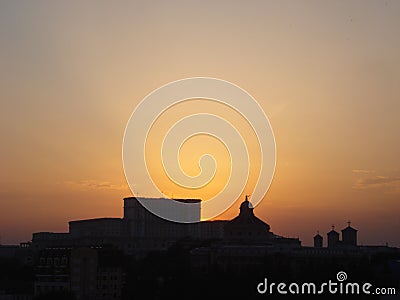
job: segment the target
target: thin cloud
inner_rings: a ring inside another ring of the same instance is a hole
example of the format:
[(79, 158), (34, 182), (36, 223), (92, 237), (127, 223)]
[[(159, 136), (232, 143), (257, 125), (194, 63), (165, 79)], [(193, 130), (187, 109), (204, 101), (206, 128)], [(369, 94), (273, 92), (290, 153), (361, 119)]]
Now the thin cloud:
[(65, 184), (70, 187), (85, 190), (89, 190), (93, 189), (100, 190), (125, 190), (128, 188), (127, 185), (120, 184), (122, 185), (114, 184), (112, 183), (107, 181), (89, 180), (81, 180), (79, 181), (66, 181)]
[(359, 190), (372, 189), (382, 189), (386, 192), (400, 192), (400, 176), (376, 176), (363, 178), (359, 178), (353, 185), (353, 189)]
[(359, 169), (353, 169), (352, 172), (358, 174), (367, 174), (374, 173), (375, 171), (375, 170)]

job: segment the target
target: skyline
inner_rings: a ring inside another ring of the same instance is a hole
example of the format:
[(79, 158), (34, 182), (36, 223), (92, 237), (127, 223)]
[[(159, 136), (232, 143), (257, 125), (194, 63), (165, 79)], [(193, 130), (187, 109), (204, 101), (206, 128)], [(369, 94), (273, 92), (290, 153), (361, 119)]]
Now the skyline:
[[(332, 224), (341, 229), (349, 219), (359, 231), (360, 244), (386, 244), (399, 247), (400, 177), (400, 140), (398, 136), (400, 103), (400, 2), (388, 1), (383, 4), (375, 2), (320, 3), (309, 1), (298, 3), (255, 2), (248, 4), (237, 2), (170, 2), (152, 6), (144, 3), (112, 4), (104, 2), (68, 3), (37, 2), (33, 3), (15, 3), (9, 2), (0, 3), (0, 58), (1, 132), (2, 146), (0, 188), (0, 235), (2, 244), (11, 244), (29, 240), (33, 231), (67, 231), (67, 221), (99, 217), (122, 216), (122, 198), (131, 195), (124, 176), (121, 158), (122, 140), (126, 124), (133, 109), (151, 91), (166, 83), (187, 77), (204, 76), (220, 78), (234, 83), (248, 91), (260, 104), (271, 122), (277, 145), (277, 161), (274, 179), (265, 198), (255, 209), (256, 214), (271, 225), (273, 231), (285, 236), (299, 237), (305, 245), (310, 245), (317, 229), (325, 236)], [(219, 218), (229, 219), (236, 215), (241, 199)], [(187, 161), (189, 173), (197, 169)]]

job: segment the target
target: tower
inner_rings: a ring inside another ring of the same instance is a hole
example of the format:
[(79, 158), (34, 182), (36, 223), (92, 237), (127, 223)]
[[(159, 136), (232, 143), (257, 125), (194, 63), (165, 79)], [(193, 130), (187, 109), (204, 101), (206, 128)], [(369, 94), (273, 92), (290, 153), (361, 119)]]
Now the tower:
[(332, 224), (332, 229), (331, 231), (327, 233), (328, 244), (328, 248), (331, 248), (336, 246), (336, 245), (339, 241), (339, 233), (333, 229), (336, 227), (333, 225)]
[(322, 248), (323, 246), (323, 237), (319, 234), (319, 230), (317, 233), (318, 234), (314, 236), (314, 247), (317, 248)]
[(348, 222), (348, 226), (340, 231), (342, 231), (342, 236), (343, 244), (353, 246), (357, 246), (357, 230), (350, 226), (351, 222), (349, 220)]

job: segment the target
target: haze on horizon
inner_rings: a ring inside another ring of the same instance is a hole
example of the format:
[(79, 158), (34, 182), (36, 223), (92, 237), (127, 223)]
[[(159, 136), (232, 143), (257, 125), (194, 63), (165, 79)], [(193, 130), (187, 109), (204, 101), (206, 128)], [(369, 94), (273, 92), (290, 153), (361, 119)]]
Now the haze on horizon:
[[(359, 231), (359, 243), (364, 244), (386, 244), (400, 246), (400, 162), (400, 117), (400, 3), (396, 1), (296, 2), (242, 1), (170, 1), (151, 5), (145, 2), (113, 3), (102, 1), (79, 3), (57, 3), (49, 1), (24, 2), (2, 1), (0, 5), (0, 135), (1, 139), (0, 176), (0, 243), (8, 244), (29, 240), (33, 231), (67, 231), (68, 221), (85, 218), (122, 216), (122, 198), (131, 195), (124, 176), (121, 159), (122, 140), (126, 124), (134, 108), (149, 92), (171, 81), (194, 76), (216, 77), (234, 83), (248, 91), (261, 105), (271, 122), (277, 145), (277, 163), (275, 176), (267, 196), (255, 210), (256, 215), (270, 224), (273, 232), (284, 236), (299, 237), (304, 245), (310, 245), (317, 229), (325, 238), (333, 223), (338, 231), (345, 227), (349, 219)], [(224, 158), (227, 154), (218, 142), (209, 140), (206, 144), (201, 138), (191, 146), (210, 144)], [(237, 214), (240, 201), (219, 218), (231, 218)], [(189, 173), (197, 170), (190, 160), (184, 160)], [(222, 171), (220, 185), (227, 175)]]

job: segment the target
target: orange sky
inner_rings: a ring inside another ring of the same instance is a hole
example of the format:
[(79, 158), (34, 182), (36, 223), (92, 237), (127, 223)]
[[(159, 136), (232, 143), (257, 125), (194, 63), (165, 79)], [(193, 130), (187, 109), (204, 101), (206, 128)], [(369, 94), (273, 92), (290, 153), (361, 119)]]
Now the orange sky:
[[(66, 231), (68, 220), (108, 216), (122, 216), (122, 198), (131, 194), (126, 184), (121, 161), (122, 140), (126, 124), (133, 109), (149, 92), (171, 81), (194, 76), (216, 77), (235, 83), (250, 93), (260, 104), (270, 119), (277, 143), (277, 163), (275, 177), (266, 198), (255, 210), (256, 214), (270, 224), (273, 232), (286, 236), (300, 237), (304, 244), (310, 244), (317, 230), (325, 234), (334, 223), (341, 230), (349, 218), (359, 231), (359, 241), (364, 244), (385, 244), (400, 246), (399, 228), (400, 196), (399, 131), (400, 123), (400, 3), (396, 1), (375, 2), (353, 1), (327, 3), (308, 1), (300, 3), (255, 1), (250, 4), (242, 1), (161, 2), (156, 4), (91, 2), (70, 4), (41, 1), (33, 3), (14, 3), (9, 1), (0, 3), (0, 135), (1, 139), (0, 176), (0, 236), (3, 244), (29, 240), (34, 231)], [(239, 208), (237, 204), (220, 218), (232, 218)], [(186, 158), (182, 158), (190, 174), (197, 167)], [(213, 149), (218, 145), (210, 142)]]

